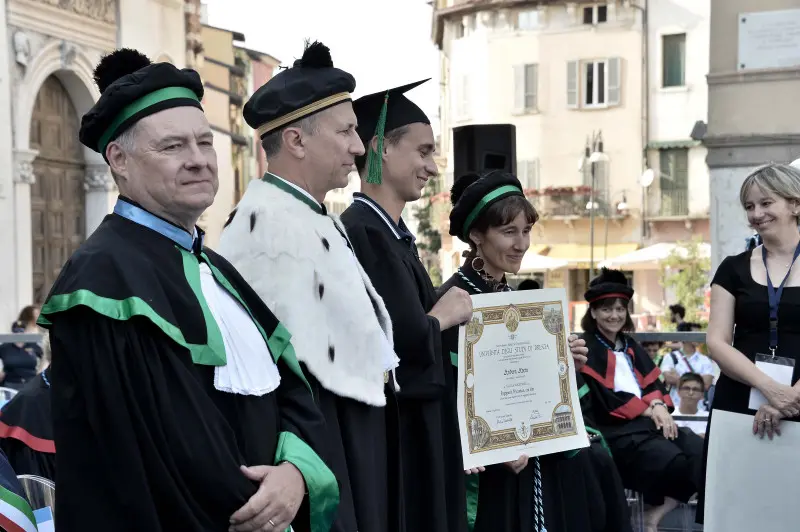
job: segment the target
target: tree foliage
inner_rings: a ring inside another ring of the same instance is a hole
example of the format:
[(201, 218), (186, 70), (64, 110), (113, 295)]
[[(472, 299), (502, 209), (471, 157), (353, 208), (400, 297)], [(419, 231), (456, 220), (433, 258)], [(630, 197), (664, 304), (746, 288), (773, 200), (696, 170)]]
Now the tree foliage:
[(424, 189), (419, 205), (414, 209), (413, 214), (417, 222), (417, 247), (420, 252), (420, 256), (435, 286), (440, 285), (442, 281), (439, 260), (439, 253), (442, 243), (441, 235), (436, 225), (434, 217), (434, 207), (430, 198), (437, 192), (435, 187), (428, 186)]
[(687, 242), (679, 242), (674, 250), (662, 263), (661, 279), (664, 287), (672, 289), (678, 302), (686, 308), (685, 320), (689, 322), (698, 322), (698, 314), (704, 304), (704, 290), (708, 284), (711, 267), (710, 257), (704, 257), (701, 250), (702, 237), (696, 237), (692, 240)]

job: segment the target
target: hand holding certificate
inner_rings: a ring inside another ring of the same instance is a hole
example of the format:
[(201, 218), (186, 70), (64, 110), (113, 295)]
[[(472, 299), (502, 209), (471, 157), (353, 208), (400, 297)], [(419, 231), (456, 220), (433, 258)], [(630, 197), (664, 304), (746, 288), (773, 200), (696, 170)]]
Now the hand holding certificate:
[(539, 456), (588, 446), (575, 378), (575, 371), (568, 345), (568, 330), (565, 317), (567, 308), (565, 291), (561, 289), (540, 290), (472, 295), (474, 311), (471, 320), (459, 330), (459, 345), (458, 408), (464, 469), (517, 460), (522, 455)]

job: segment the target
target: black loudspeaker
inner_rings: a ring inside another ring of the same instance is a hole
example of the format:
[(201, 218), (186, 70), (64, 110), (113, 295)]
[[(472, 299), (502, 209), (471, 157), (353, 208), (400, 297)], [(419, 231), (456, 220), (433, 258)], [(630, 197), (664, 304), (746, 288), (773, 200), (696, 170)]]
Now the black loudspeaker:
[(511, 124), (490, 124), (486, 125), (472, 125), (453, 128), (454, 174), (455, 180), (468, 173), (489, 170), (503, 170), (516, 175), (516, 137), (515, 126)]

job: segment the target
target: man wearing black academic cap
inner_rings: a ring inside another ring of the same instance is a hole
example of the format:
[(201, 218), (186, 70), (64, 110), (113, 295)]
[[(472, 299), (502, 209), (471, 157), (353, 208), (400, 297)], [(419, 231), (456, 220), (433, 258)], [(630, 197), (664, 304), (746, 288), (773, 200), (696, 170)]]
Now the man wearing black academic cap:
[(56, 510), (60, 532), (111, 531), (242, 531), (328, 530), (338, 502), (336, 479), (313, 449), (319, 448), (323, 421), (292, 351), (290, 334), (229, 263), (203, 245), (203, 233), (195, 224), (201, 213), (211, 205), (219, 183), (212, 134), (201, 106), (203, 86), (198, 73), (163, 63), (153, 64), (138, 52), (124, 48), (104, 57), (94, 72), (102, 97), (82, 119), (80, 142), (104, 156), (121, 193), (112, 212), (64, 265), (41, 311), (39, 324), (49, 329), (53, 363), (46, 375), (52, 385), (52, 412), (59, 491)]
[(394, 324), (395, 348), (400, 360), (397, 376), (400, 388), (399, 401), (406, 525), (410, 532), (452, 532), (466, 530), (466, 499), (454, 389), (455, 384), (449, 356), (445, 356), (441, 333), (468, 320), (473, 312), (470, 297), (463, 289), (453, 287), (439, 299), (429, 277), (418, 256), (414, 238), (400, 216), (406, 204), (419, 199), (428, 180), (438, 174), (433, 157), (435, 145), (430, 122), (422, 110), (403, 94), (423, 82), (418, 82), (361, 98), (354, 102), (359, 134), (367, 149), (367, 155), (358, 159), (357, 164), (362, 180), (362, 193), (354, 194), (354, 203), (341, 215), (356, 254), (385, 303)]
[(350, 96), (356, 85), (353, 76), (334, 67), (328, 48), (318, 42), (307, 46), (301, 58), (263, 85), (244, 106), (244, 119), (259, 133), (270, 170), (262, 179), (251, 183), (223, 232), (219, 252), (233, 264), (292, 333), (294, 351), (306, 373), (327, 424), (325, 457), (340, 483), (341, 502), (334, 530), (348, 532), (403, 532), (401, 481), (398, 446), (394, 370), (398, 363), (392, 345), (392, 323), (383, 302), (356, 258), (338, 217), (327, 213), (323, 201), (328, 191), (346, 186), (356, 158), (365, 152), (356, 131), (356, 120)]

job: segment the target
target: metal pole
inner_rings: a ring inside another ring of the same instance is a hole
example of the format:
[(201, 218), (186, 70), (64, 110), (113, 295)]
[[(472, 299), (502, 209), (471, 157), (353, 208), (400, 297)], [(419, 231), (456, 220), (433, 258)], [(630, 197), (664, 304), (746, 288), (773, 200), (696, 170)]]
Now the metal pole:
[(603, 257), (604, 261), (607, 260), (607, 249), (608, 243), (609, 229), (610, 215), (611, 211), (608, 203), (606, 203), (605, 214), (605, 224), (604, 247), (604, 252)]
[(590, 203), (591, 210), (590, 211), (590, 280), (594, 278), (594, 233), (595, 211), (594, 205), (595, 197), (595, 188), (596, 182), (595, 163), (591, 161), (591, 180)]

